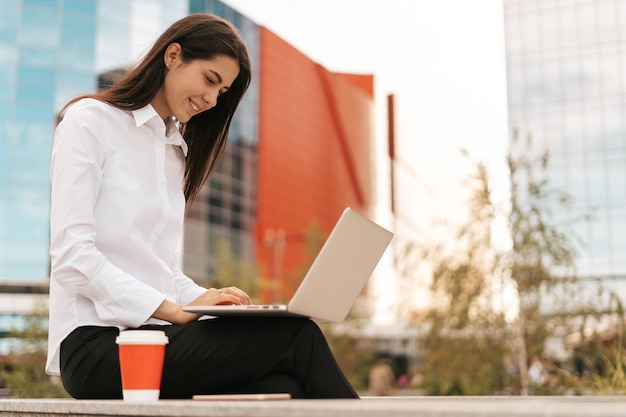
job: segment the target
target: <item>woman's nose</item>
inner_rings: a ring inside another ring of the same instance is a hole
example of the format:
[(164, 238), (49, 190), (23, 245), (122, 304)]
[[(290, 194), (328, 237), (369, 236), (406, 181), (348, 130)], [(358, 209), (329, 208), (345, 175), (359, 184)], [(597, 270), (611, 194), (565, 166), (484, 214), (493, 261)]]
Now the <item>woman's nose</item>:
[(208, 109), (215, 107), (216, 103), (217, 103), (218, 91), (216, 91), (212, 89), (208, 90), (203, 96), (203, 100), (207, 103), (208, 107)]

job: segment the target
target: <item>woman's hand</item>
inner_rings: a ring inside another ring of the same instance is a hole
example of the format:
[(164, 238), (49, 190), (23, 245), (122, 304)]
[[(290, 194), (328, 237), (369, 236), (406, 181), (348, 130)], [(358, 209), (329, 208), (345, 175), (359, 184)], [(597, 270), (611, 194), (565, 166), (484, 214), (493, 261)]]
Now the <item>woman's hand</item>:
[[(250, 298), (243, 290), (233, 286), (220, 289), (210, 288), (201, 295), (187, 305), (249, 305), (253, 303)], [(183, 311), (181, 306), (165, 299), (153, 314), (152, 317), (175, 324), (186, 324), (197, 320), (202, 315)]]
[(219, 289), (212, 288), (208, 290), (200, 296), (187, 305), (248, 305), (252, 304), (252, 301), (246, 293), (237, 287), (233, 286)]

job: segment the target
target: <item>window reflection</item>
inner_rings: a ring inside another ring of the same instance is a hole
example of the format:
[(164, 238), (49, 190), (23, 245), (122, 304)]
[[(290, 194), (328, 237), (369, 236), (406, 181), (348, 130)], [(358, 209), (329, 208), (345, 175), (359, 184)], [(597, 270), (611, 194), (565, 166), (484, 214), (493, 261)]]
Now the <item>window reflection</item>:
[[(626, 99), (626, 40), (620, 37), (620, 28), (626, 24), (626, 1), (571, 2), (560, 0), (548, 3), (540, 2), (523, 2), (523, 6), (511, 1), (505, 1), (507, 72), (510, 125), (519, 129), (523, 137), (529, 133), (538, 144), (549, 145), (552, 158), (549, 174), (551, 183), (570, 194), (574, 199), (572, 211), (574, 215), (592, 214), (592, 220), (580, 223), (574, 228), (582, 243), (577, 261), (578, 274), (593, 276), (601, 275), (620, 276), (626, 281), (626, 213), (626, 109), (623, 105)], [(626, 283), (622, 288), (626, 296)]]
[(64, 55), (63, 64), (64, 68), (69, 68), (77, 70), (84, 70), (93, 71), (94, 65), (94, 47), (95, 27), (93, 15), (77, 15), (66, 13), (64, 16), (61, 39), (63, 47), (66, 52)]
[(19, 40), (20, 44), (42, 47), (59, 47), (59, 37), (60, 39), (58, 15), (56, 8), (39, 7), (23, 5), (21, 27), (19, 31)]
[(18, 12), (17, 5), (0, 5), (0, 42), (15, 43), (17, 39)]

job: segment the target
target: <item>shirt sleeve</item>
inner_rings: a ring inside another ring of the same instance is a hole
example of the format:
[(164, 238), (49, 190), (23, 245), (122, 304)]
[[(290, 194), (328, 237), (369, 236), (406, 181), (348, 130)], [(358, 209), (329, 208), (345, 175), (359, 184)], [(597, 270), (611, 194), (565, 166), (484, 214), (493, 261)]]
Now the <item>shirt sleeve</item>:
[(207, 289), (198, 285), (197, 283), (183, 273), (178, 264), (180, 257), (180, 251), (178, 249), (175, 255), (175, 263), (172, 267), (176, 284), (178, 296), (178, 304), (187, 304), (195, 299), (207, 291)]
[(51, 277), (64, 287), (91, 300), (100, 319), (113, 325), (136, 327), (147, 321), (165, 298), (164, 294), (113, 265), (96, 246), (96, 224), (94, 210), (103, 176), (102, 168), (105, 158), (105, 153), (101, 133), (106, 131), (99, 125), (98, 116), (94, 111), (84, 110), (74, 113), (70, 107), (55, 132), (51, 162), (51, 242), (50, 246), (51, 264)]
[(186, 276), (183, 272), (179, 270), (175, 270), (174, 275), (178, 291), (178, 302), (181, 304), (187, 304), (194, 300), (207, 291), (207, 289), (199, 286), (190, 278)]

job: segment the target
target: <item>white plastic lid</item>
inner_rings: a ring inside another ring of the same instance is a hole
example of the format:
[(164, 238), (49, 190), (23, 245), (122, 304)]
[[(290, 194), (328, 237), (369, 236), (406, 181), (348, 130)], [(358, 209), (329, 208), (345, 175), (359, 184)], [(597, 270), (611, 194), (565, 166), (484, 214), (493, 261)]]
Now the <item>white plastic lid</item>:
[(165, 332), (157, 330), (125, 330), (127, 331), (122, 331), (116, 339), (116, 344), (167, 344), (169, 340), (165, 333)]

